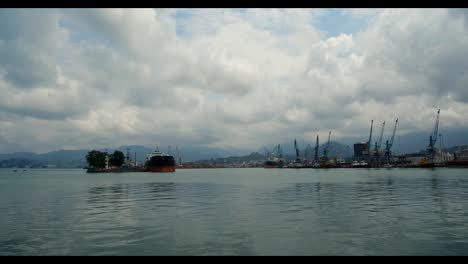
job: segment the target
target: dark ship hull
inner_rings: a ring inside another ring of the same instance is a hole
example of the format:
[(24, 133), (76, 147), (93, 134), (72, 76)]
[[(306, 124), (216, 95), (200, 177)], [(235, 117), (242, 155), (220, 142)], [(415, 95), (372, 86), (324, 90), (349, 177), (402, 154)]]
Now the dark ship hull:
[(173, 156), (153, 156), (147, 161), (146, 162), (144, 168), (145, 171), (154, 172), (175, 172), (176, 167), (175, 160)]
[(264, 168), (283, 168), (284, 164), (284, 162), (282, 161), (266, 161), (264, 164)]
[(442, 163), (435, 163), (431, 162), (429, 163), (419, 164), (413, 167), (424, 168), (431, 168), (442, 167), (446, 167), (446, 165)]
[(371, 167), (367, 164), (361, 164), (357, 165), (351, 165), (350, 168), (369, 168)]
[(452, 160), (447, 162), (447, 166), (452, 167), (468, 167), (468, 160)]

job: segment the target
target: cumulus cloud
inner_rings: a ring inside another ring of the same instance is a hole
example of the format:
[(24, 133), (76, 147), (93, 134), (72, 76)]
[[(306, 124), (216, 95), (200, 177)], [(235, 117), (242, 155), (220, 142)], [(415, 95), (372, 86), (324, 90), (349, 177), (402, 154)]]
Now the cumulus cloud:
[(162, 9), (76, 9), (56, 10), (0, 9), (0, 136), (1, 152), (20, 150), (45, 151), (61, 148), (83, 148), (116, 146), (124, 144), (179, 144), (220, 147), (243, 147), (255, 149), (264, 144), (283, 142), (295, 137), (313, 141), (317, 132), (325, 138), (331, 128), (336, 139), (367, 134), (370, 119), (391, 121), (400, 116), (401, 133), (431, 129), (436, 108), (441, 108), (445, 127), (468, 127), (468, 121), (464, 114), (468, 108), (467, 70), (468, 62), (468, 26), (465, 10), (450, 9), (393, 9), (387, 10), (359, 9), (343, 10), (341, 15), (368, 21), (357, 31), (328, 36), (316, 23), (326, 15), (325, 10), (293, 9)]

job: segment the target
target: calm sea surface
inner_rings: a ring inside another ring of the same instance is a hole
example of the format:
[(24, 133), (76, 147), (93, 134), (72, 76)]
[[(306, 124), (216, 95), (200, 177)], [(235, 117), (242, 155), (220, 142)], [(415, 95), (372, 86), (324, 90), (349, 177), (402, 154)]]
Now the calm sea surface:
[(87, 174), (82, 169), (31, 169), (14, 172), (10, 169), (0, 169), (0, 255), (468, 255), (468, 169), (322, 169), (279, 169), (247, 168), (243, 169), (204, 169), (182, 170), (172, 173)]

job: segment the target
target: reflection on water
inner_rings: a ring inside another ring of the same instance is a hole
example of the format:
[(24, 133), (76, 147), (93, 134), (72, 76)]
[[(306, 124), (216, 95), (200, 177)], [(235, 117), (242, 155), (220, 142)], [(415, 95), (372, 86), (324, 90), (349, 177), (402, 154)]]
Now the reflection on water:
[[(468, 181), (463, 170), (305, 170), (299, 171), (277, 170), (185, 170), (171, 178), (153, 174), (123, 174), (88, 177), (81, 174), (70, 176), (41, 174), (34, 176), (34, 169), (20, 181), (0, 170), (0, 213), (0, 255), (50, 254), (97, 255), (340, 255), (405, 255), (409, 254), (464, 255), (468, 253)], [(233, 175), (244, 178), (237, 183)]]
[(124, 184), (115, 184), (108, 186), (104, 186), (90, 187), (88, 191), (88, 197), (87, 202), (92, 203), (98, 203), (109, 202), (111, 203), (116, 201), (118, 202), (124, 199), (129, 199), (136, 200), (140, 199), (163, 200), (169, 200), (174, 199), (173, 194), (176, 186), (175, 183), (154, 183), (145, 183), (140, 185)]

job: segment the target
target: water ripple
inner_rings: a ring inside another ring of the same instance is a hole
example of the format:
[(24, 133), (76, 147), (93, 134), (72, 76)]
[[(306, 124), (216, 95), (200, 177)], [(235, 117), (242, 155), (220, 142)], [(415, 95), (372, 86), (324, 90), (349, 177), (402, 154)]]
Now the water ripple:
[(463, 170), (332, 170), (322, 171), (308, 170), (288, 171), (282, 170), (246, 169), (214, 170), (185, 170), (172, 176), (155, 174), (123, 174), (92, 177), (70, 170), (70, 176), (41, 172), (33, 178), (35, 171), (31, 170), (26, 178), (16, 182), (8, 173), (1, 172), (0, 180), (0, 255), (198, 255), (439, 255), (465, 255), (468, 251), (468, 181)]

